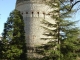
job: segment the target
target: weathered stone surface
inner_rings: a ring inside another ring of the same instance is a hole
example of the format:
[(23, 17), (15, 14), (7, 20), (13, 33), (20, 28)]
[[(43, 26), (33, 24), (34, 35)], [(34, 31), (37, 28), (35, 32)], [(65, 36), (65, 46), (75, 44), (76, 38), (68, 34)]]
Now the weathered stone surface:
[[(39, 3), (31, 4), (32, 3), (28, 4), (26, 3), (19, 6), (16, 6), (16, 9), (20, 11), (22, 13), (25, 25), (24, 30), (25, 28), (25, 33), (27, 46), (33, 46), (31, 47), (45, 43), (47, 42), (45, 40), (45, 42), (42, 40), (39, 39), (45, 36), (41, 35), (43, 34), (43, 28), (42, 30), (40, 21), (44, 19), (50, 19), (50, 17), (46, 15), (50, 10), (50, 9), (47, 5), (43, 4), (37, 4)], [(27, 15), (26, 13), (27, 11)]]
[[(16, 9), (20, 11), (23, 17), (25, 25), (24, 30), (25, 28), (25, 33), (26, 39), (25, 37), (26, 41), (26, 46), (29, 47), (33, 47), (33, 48), (42, 44), (44, 44), (48, 42), (48, 41), (41, 40), (41, 38), (45, 38), (44, 34), (43, 36), (44, 29), (40, 26), (42, 26), (41, 21), (44, 19), (54, 23), (54, 22), (50, 17), (48, 14), (47, 16), (48, 12), (52, 11), (51, 10), (49, 6), (48, 6), (43, 3), (42, 4), (42, 0), (17, 0)], [(26, 53), (29, 55), (31, 55), (31, 52), (30, 53), (30, 54), (28, 53), (30, 52)], [(31, 50), (30, 48), (28, 51), (31, 51), (34, 49)], [(32, 54), (35, 55), (37, 54)], [(34, 2), (36, 3), (33, 3)], [(40, 3), (37, 3), (38, 2)]]
[(44, 0), (17, 0), (17, 3), (15, 4), (23, 3), (21, 2), (25, 3), (26, 1), (27, 4), (32, 3), (42, 3), (46, 1)]

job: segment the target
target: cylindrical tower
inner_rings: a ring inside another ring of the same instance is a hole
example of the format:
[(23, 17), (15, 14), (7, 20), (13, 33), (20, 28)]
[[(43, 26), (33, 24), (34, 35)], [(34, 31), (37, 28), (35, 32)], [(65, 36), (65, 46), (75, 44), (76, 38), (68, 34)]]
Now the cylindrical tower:
[(34, 49), (37, 45), (38, 46), (42, 44), (46, 43), (48, 42), (40, 39), (45, 37), (43, 34), (44, 29), (40, 26), (42, 26), (41, 22), (43, 19), (47, 20), (45, 19), (50, 20), (50, 16), (49, 16), (46, 14), (50, 11), (50, 7), (45, 4), (44, 1), (45, 0), (17, 0), (16, 5), (16, 9), (20, 11), (23, 17), (25, 25), (24, 30), (25, 28), (25, 35), (26, 39), (25, 37), (26, 41), (26, 45), (28, 50), (26, 50), (30, 53), (29, 54), (27, 53), (27, 54), (31, 56), (33, 54), (30, 55), (31, 52), (34, 52), (31, 50), (36, 50)]

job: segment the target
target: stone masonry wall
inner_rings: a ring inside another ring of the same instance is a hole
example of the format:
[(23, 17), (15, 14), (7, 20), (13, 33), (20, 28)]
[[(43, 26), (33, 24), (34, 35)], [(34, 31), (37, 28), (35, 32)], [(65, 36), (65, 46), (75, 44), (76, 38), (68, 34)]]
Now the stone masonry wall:
[(39, 3), (41, 2), (37, 3), (35, 1), (35, 3), (28, 1), (24, 1), (22, 2), (18, 2), (16, 5), (16, 9), (20, 11), (23, 17), (25, 26), (24, 28), (25, 30), (25, 35), (26, 39), (25, 37), (26, 41), (26, 46), (28, 47), (29, 51), (30, 52), (26, 54), (28, 54), (28, 56), (32, 56), (30, 55), (34, 56), (32, 55), (36, 56), (34, 55), (38, 56), (34, 53), (35, 54), (30, 53), (33, 52), (29, 50), (33, 49), (31, 50), (36, 50), (34, 49), (29, 47), (35, 47), (40, 45), (43, 44), (47, 43), (49, 41), (44, 40), (46, 41), (42, 40), (41, 39), (41, 38), (45, 38), (44, 34), (43, 36), (44, 29), (40, 26), (42, 26), (41, 21), (44, 19), (49, 21), (55, 23), (48, 14), (51, 10), (49, 6), (48, 6), (43, 3)]
[(32, 46), (33, 47), (47, 42), (46, 40), (45, 42), (42, 40), (39, 39), (45, 36), (41, 35), (43, 34), (43, 28), (42, 30), (40, 21), (44, 19), (46, 19), (50, 20), (50, 17), (47, 15), (46, 15), (50, 10), (50, 8), (44, 4), (39, 4), (37, 3), (33, 4), (29, 3), (31, 4), (27, 3), (29, 4), (26, 3), (24, 4), (22, 4), (16, 7), (16, 9), (20, 11), (23, 16), (24, 21), (25, 25), (25, 26), (24, 30), (25, 28), (25, 33), (27, 46)]

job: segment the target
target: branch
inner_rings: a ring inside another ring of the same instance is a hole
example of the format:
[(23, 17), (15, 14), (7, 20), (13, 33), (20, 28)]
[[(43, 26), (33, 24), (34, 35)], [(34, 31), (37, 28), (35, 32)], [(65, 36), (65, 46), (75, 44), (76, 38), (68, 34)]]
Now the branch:
[[(76, 1), (76, 2), (72, 4), (70, 10), (69, 8), (65, 8), (69, 11), (71, 11), (74, 6), (78, 3), (80, 3), (80, 1)], [(62, 3), (64, 6), (65, 4), (64, 5), (61, 0), (59, 0), (61, 4)]]
[(76, 1), (73, 5), (72, 3), (71, 9), (78, 3), (80, 2), (80, 1)]
[[(58, 1), (65, 6), (65, 4), (60, 0)], [(72, 10), (66, 7), (65, 8), (69, 11), (70, 11)]]

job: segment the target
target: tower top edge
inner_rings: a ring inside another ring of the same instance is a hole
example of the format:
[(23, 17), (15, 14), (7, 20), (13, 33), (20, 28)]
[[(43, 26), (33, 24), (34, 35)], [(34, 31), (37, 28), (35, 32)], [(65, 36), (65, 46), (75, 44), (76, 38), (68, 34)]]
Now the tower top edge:
[(28, 2), (35, 3), (33, 2), (40, 3), (47, 1), (48, 0), (17, 0), (16, 3), (16, 4), (24, 2), (27, 2), (30, 3)]

